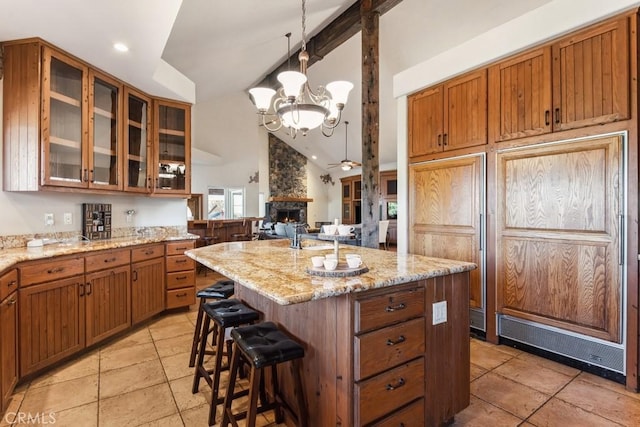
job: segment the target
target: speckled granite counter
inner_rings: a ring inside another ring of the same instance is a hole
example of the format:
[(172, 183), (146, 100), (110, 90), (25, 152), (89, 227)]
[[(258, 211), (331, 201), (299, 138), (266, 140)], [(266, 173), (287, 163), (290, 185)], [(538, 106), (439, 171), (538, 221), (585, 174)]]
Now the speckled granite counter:
[(0, 250), (0, 272), (20, 262), (24, 261), (41, 259), (64, 255), (68, 255), (108, 249), (122, 248), (132, 246), (167, 241), (178, 240), (197, 239), (199, 236), (186, 233), (182, 234), (166, 233), (155, 233), (146, 235), (116, 238), (104, 240), (99, 240), (87, 242), (83, 241), (79, 241), (71, 243), (60, 243), (47, 245), (42, 247), (30, 248), (25, 247)]
[[(370, 270), (366, 273), (353, 277), (336, 278), (312, 276), (305, 271), (311, 264), (311, 256), (333, 253), (332, 247), (329, 242), (307, 241), (302, 243), (308, 247), (301, 249), (293, 249), (289, 247), (289, 240), (265, 240), (261, 241), (223, 243), (186, 251), (188, 256), (244, 286), (282, 305), (293, 304), (349, 293), (390, 286), (418, 280), (472, 270), (476, 268), (475, 264), (464, 262), (414, 255), (405, 255), (391, 252), (352, 246), (340, 246), (340, 257), (343, 258), (345, 253), (356, 253), (361, 255), (363, 262)], [(314, 246), (327, 248), (318, 250)]]

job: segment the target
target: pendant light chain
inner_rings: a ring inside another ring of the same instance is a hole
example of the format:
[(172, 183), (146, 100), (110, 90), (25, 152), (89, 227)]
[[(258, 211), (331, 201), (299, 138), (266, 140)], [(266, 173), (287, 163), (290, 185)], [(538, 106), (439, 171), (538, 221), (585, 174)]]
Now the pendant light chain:
[(306, 0), (302, 0), (302, 41), (301, 50), (305, 51), (306, 49)]

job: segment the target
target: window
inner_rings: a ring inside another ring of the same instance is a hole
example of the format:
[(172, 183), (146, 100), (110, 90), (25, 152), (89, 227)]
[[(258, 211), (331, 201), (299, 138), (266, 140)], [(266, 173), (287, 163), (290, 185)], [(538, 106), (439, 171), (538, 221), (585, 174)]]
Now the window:
[(208, 191), (207, 208), (207, 219), (231, 219), (244, 217), (245, 208), (244, 197), (244, 188), (221, 188), (209, 187)]

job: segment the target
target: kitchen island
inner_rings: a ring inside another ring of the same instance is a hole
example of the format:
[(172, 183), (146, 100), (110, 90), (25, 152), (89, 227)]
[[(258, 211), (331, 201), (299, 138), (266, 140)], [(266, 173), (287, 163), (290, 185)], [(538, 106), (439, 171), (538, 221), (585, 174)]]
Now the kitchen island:
[[(444, 425), (452, 421), (455, 414), (469, 405), (469, 336), (468, 297), (469, 271), (477, 267), (470, 263), (349, 246), (340, 247), (340, 253), (359, 253), (369, 272), (353, 277), (317, 277), (307, 273), (313, 256), (333, 253), (333, 247), (317, 241), (303, 242), (303, 249), (290, 248), (287, 240), (224, 243), (187, 251), (188, 256), (236, 282), (236, 297), (262, 313), (262, 319), (275, 322), (304, 346), (303, 379), (310, 426), (340, 425), (344, 426), (376, 424), (430, 426)], [(287, 372), (283, 369), (281, 385), (285, 394), (291, 396)]]

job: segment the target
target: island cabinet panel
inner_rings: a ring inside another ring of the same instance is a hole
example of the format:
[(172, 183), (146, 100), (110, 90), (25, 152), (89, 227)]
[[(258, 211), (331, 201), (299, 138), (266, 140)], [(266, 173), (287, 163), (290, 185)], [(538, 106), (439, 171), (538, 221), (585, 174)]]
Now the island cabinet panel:
[[(119, 332), (127, 329), (131, 326), (130, 293), (130, 265), (126, 265), (92, 273), (86, 275), (85, 295), (86, 313), (86, 346), (91, 345)], [(125, 253), (129, 255), (128, 249)]]
[[(0, 278), (0, 316), (0, 413), (6, 410), (7, 404), (17, 382), (18, 378), (18, 361), (17, 340), (18, 326), (17, 328), (18, 316), (17, 270), (13, 269), (1, 276)], [(14, 283), (6, 294), (1, 290), (11, 283)]]
[[(288, 305), (280, 305), (250, 289), (237, 284), (235, 296), (261, 311), (263, 319), (276, 322), (306, 348), (303, 363), (304, 392), (311, 426), (415, 425), (438, 426), (452, 421), (454, 415), (469, 405), (469, 323), (468, 296), (469, 274), (465, 272), (446, 276)], [(448, 312), (447, 322), (432, 325), (432, 303), (446, 301)], [(289, 367), (283, 367), (278, 373), (286, 400), (294, 404)]]
[(20, 317), (20, 334), (19, 338), (20, 362), (20, 377), (34, 372), (62, 359), (84, 348), (85, 344), (85, 305), (83, 300), (85, 293), (84, 274), (70, 278), (52, 281), (47, 283), (25, 287), (21, 287), (19, 291)]
[(621, 254), (622, 179), (621, 151), (623, 140), (619, 134), (533, 148), (526, 148), (499, 153), (497, 158), (498, 194), (497, 198), (499, 206), (497, 221), (496, 251), (498, 310), (502, 313), (617, 343), (622, 341), (621, 307), (622, 287), (620, 274)]
[(131, 292), (131, 309), (132, 323), (135, 325), (163, 311), (165, 306), (165, 291), (164, 244), (156, 244), (131, 250), (132, 261)]

